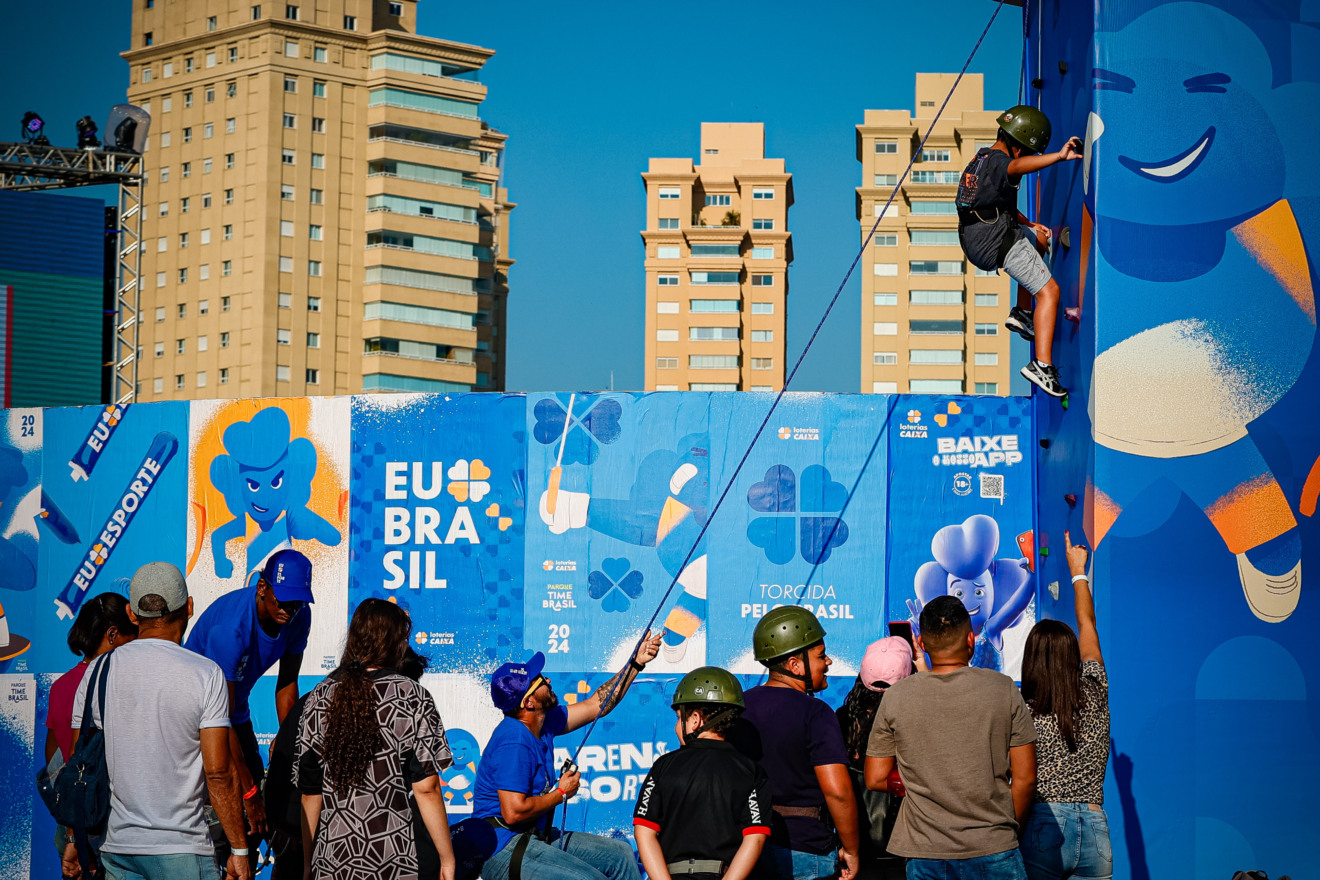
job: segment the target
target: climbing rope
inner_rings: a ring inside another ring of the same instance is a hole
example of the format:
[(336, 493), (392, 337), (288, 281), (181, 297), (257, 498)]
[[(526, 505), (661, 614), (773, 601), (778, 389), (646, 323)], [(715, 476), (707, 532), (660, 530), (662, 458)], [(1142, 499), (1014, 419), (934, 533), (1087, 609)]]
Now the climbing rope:
[[(877, 212), (875, 221), (833, 295), (797, 360), (787, 375), (783, 386), (778, 393), (711, 510), (668, 587), (661, 598), (629, 655), (629, 660), (634, 658), (642, 643), (663, 610), (678, 582), (678, 578), (691, 561), (716, 514), (723, 504), (754, 449), (756, 444), (783, 398), (865, 253), (889, 207), (893, 202), (958, 86), (1006, 1), (998, 0), (994, 10), (917, 148), (893, 188), (883, 210)], [(571, 760), (576, 766), (578, 756), (589, 740), (599, 720), (599, 714), (588, 727)], [(620, 674), (602, 701), (602, 706), (608, 705), (622, 679)]]

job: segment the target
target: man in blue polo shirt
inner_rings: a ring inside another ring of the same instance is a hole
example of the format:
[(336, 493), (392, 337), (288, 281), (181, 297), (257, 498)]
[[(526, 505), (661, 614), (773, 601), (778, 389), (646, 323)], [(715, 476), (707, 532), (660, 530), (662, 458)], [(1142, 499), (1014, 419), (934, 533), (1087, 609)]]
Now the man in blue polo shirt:
[(632, 849), (626, 842), (574, 831), (563, 845), (555, 842), (558, 836), (552, 827), (554, 810), (578, 792), (581, 774), (575, 770), (559, 773), (554, 763), (554, 737), (578, 729), (614, 709), (637, 676), (659, 651), (661, 636), (648, 633), (626, 669), (602, 685), (591, 697), (564, 708), (544, 674), (545, 656), (538, 652), (527, 663), (506, 663), (494, 672), (491, 684), (493, 703), (505, 716), (491, 736), (478, 767), (474, 790), (473, 817), (485, 820), (496, 829), (495, 852), (480, 871), (484, 880), (558, 880), (641, 880)]
[(231, 726), (230, 747), (249, 825), (254, 835), (265, 836), (267, 829), (264, 804), (259, 789), (265, 772), (249, 711), (249, 695), (262, 675), (279, 662), (275, 700), (277, 713), (281, 722), (298, 698), (298, 674), (310, 631), (312, 594), (310, 560), (297, 550), (283, 549), (271, 555), (254, 584), (228, 593), (215, 600), (197, 620), (184, 646), (219, 664), (227, 682)]

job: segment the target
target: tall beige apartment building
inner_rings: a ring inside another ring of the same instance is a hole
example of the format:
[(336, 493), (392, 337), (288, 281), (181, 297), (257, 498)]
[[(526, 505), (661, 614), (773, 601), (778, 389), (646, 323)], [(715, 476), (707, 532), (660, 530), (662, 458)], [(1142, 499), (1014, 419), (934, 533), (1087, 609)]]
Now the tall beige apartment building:
[(642, 175), (646, 189), (647, 223), (642, 235), (645, 245), (646, 302), (645, 383), (646, 390), (717, 391), (773, 391), (783, 387), (788, 271), (793, 255), (787, 212), (793, 201), (792, 180), (783, 159), (765, 159), (762, 123), (702, 123), (700, 163), (684, 158), (650, 158), (648, 171)]
[(147, 148), (138, 399), (323, 395), (376, 391), (459, 391), (503, 388), (510, 204), (500, 182), (505, 136), (480, 120), (480, 104), (487, 92), (476, 76), (493, 51), (416, 35), (416, 0), (261, 0), (133, 0), (130, 102), (148, 109), (153, 119)]
[(1010, 303), (1010, 279), (977, 269), (965, 259), (958, 242), (955, 196), (960, 173), (979, 148), (995, 142), (997, 111), (983, 110), (983, 75), (966, 74), (889, 208), (884, 206), (955, 78), (954, 74), (916, 74), (916, 110), (865, 110), (864, 123), (857, 127), (857, 153), (864, 179), (857, 191), (857, 213), (863, 239), (884, 210), (875, 237), (865, 255), (862, 277), (861, 392), (1009, 394), (1009, 333), (1003, 325)]

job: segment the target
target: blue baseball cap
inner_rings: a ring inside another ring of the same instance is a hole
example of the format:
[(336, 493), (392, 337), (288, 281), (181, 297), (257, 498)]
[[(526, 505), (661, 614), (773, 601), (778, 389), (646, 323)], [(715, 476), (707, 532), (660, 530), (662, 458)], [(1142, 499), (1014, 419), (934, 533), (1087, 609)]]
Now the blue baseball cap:
[(282, 549), (273, 554), (267, 561), (263, 570), (262, 579), (271, 586), (278, 602), (301, 601), (314, 604), (314, 598), (311, 588), (311, 564), (307, 557), (297, 550), (289, 549)]
[(499, 667), (492, 676), (491, 685), (491, 694), (495, 707), (506, 714), (518, 710), (527, 694), (540, 683), (546, 660), (544, 653), (538, 652), (525, 663), (506, 663)]

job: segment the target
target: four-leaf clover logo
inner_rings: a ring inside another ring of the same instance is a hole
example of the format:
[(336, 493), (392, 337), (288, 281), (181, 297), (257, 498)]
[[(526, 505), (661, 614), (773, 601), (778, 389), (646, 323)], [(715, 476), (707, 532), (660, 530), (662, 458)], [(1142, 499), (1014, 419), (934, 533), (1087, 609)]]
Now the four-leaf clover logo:
[(447, 490), (460, 504), (469, 501), (476, 503), (481, 501), (491, 489), (487, 481), (491, 475), (490, 469), (479, 459), (468, 460), (459, 458), (447, 471), (447, 475), (450, 480)]
[(606, 558), (602, 562), (599, 570), (594, 570), (588, 575), (589, 595), (594, 599), (601, 600), (601, 608), (607, 612), (625, 612), (630, 606), (630, 599), (638, 599), (643, 591), (644, 576), (640, 571), (633, 569), (630, 561), (625, 558)]
[[(591, 465), (599, 456), (599, 444), (607, 445), (617, 441), (621, 432), (619, 421), (623, 410), (616, 400), (602, 397), (593, 403), (589, 401), (583, 414), (569, 414), (557, 398), (549, 397), (538, 401), (534, 408), (535, 424), (532, 434), (541, 445), (557, 447), (564, 440), (563, 464), (577, 463)], [(566, 419), (570, 425), (566, 439), (564, 435)]]
[(848, 538), (848, 527), (840, 517), (827, 514), (842, 512), (848, 497), (846, 486), (831, 479), (828, 469), (820, 465), (811, 465), (804, 469), (799, 480), (793, 469), (785, 465), (776, 465), (767, 470), (763, 479), (748, 490), (748, 504), (754, 510), (768, 515), (755, 518), (749, 524), (747, 534), (751, 542), (765, 551), (768, 560), (776, 564), (787, 564), (799, 549), (803, 559), (814, 565), (826, 562), (833, 549), (844, 544)]

